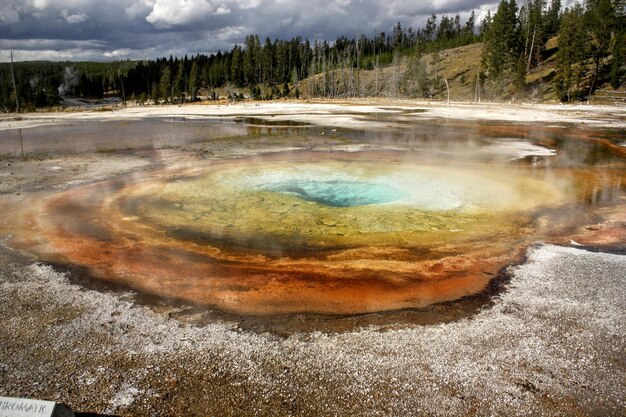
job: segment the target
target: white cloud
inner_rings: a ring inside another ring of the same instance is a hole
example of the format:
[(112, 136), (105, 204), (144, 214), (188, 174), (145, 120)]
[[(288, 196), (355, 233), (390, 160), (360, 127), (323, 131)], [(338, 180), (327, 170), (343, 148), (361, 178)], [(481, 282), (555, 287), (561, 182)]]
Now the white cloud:
[(231, 10), (224, 5), (222, 3), (217, 9), (215, 13), (217, 15), (226, 15), (231, 13)]
[(31, 5), (36, 9), (44, 9), (49, 5), (50, 1), (51, 0), (31, 0)]
[(101, 41), (95, 40), (74, 40), (52, 39), (21, 39), (17, 40), (11, 39), (0, 39), (0, 50), (20, 50), (20, 49), (37, 51), (35, 50), (54, 49), (94, 49), (103, 48), (105, 44)]
[[(58, 59), (65, 59), (73, 52), (78, 60), (87, 57), (98, 60), (125, 58), (139, 58), (214, 52), (218, 50), (230, 50), (234, 44), (242, 44), (247, 34), (258, 34), (261, 39), (269, 38), (287, 39), (297, 36), (308, 39), (333, 41), (338, 35), (355, 36), (360, 33), (369, 35), (383, 31), (388, 33), (399, 20), (403, 27), (420, 28), (431, 13), (453, 15), (458, 13), (464, 22), (472, 9), (476, 10), (476, 17), (479, 22), (489, 8), (493, 10), (495, 0), (313, 0), (304, 4), (297, 0), (0, 0), (0, 53), (3, 44), (12, 46), (5, 50), (23, 51), (22, 57), (37, 57), (37, 51), (42, 51), (42, 59), (54, 56), (56, 50)], [(89, 40), (91, 45), (80, 43)], [(564, 4), (574, 0), (562, 0)]]
[(81, 11), (78, 12), (71, 15), (68, 9), (63, 9), (60, 13), (60, 15), (67, 23), (71, 25), (84, 22), (85, 21), (90, 17), (85, 13)]
[(350, 5), (351, 4), (351, 0), (335, 0), (335, 4), (341, 8), (344, 8)]
[(126, 48), (120, 48), (122, 49), (117, 49), (112, 51), (108, 51), (103, 53), (103, 56), (107, 58), (117, 58), (126, 57), (131, 56), (129, 55), (139, 52), (137, 51), (132, 49)]
[[(14, 60), (19, 61), (47, 60), (54, 61), (77, 60), (90, 60), (97, 59), (98, 56), (102, 56), (97, 51), (81, 48), (71, 49), (51, 50), (47, 49), (37, 50), (14, 50)], [(2, 53), (0, 56), (0, 62), (7, 62), (9, 59), (9, 54)]]
[(236, 26), (232, 27), (228, 27), (224, 28), (214, 31), (208, 33), (209, 37), (211, 37), (221, 41), (226, 41), (230, 42), (235, 43), (241, 39), (242, 37), (246, 35), (246, 28), (241, 26)]
[(124, 9), (128, 17), (132, 19), (139, 16), (146, 16), (152, 9), (154, 5), (154, 0), (142, 0), (134, 2), (129, 6)]
[(235, 4), (239, 7), (238, 8), (243, 10), (256, 8), (260, 5), (261, 1), (262, 0), (235, 0)]
[(393, 15), (404, 16), (418, 15), (429, 14), (431, 10), (435, 10), (432, 0), (417, 2), (410, 1), (406, 0), (395, 0), (392, 5), (391, 12)]
[(181, 25), (197, 21), (207, 17), (211, 15), (215, 9), (211, 3), (207, 0), (154, 0), (151, 11), (145, 19), (158, 28), (165, 28), (177, 25)]

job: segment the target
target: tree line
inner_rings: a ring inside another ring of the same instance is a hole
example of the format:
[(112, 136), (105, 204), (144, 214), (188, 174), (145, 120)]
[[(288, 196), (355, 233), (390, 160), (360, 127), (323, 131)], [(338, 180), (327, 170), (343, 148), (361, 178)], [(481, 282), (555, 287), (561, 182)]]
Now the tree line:
[[(229, 51), (207, 55), (161, 58), (153, 60), (112, 62), (18, 62), (12, 67), (8, 63), (0, 64), (0, 110), (12, 111), (18, 102), (26, 110), (60, 103), (62, 96), (101, 98), (112, 94), (140, 102), (167, 103), (194, 100), (200, 95), (217, 98), (219, 88), (233, 98), (242, 98), (244, 93), (256, 99), (269, 99), (287, 96), (299, 97), (305, 82), (307, 96), (342, 97), (360, 95), (361, 71), (374, 71), (376, 75), (375, 95), (379, 94), (378, 75), (382, 68), (393, 67), (391, 86), (385, 94), (397, 95), (401, 65), (411, 76), (411, 88), (405, 90), (416, 96), (429, 96), (428, 83), (439, 85), (437, 65), (439, 51), (483, 41), (480, 73), (477, 87), (489, 91), (496, 97), (511, 96), (534, 87), (526, 84), (526, 75), (549, 61), (556, 62), (556, 71), (548, 78), (562, 101), (586, 99), (600, 85), (608, 82), (617, 89), (625, 82), (626, 26), (625, 0), (590, 0), (562, 10), (560, 0), (529, 0), (519, 8), (515, 0), (502, 0), (493, 15), (489, 12), (482, 24), (477, 26), (474, 11), (464, 23), (459, 16), (430, 16), (423, 28), (415, 29), (397, 23), (389, 33), (381, 32), (370, 36), (359, 34), (353, 38), (341, 36), (332, 42), (293, 38), (289, 40), (262, 40), (256, 35), (248, 35), (242, 45), (236, 45)], [(433, 80), (428, 80), (424, 56), (430, 53), (435, 66)], [(558, 48), (548, 46), (556, 40)]]
[[(544, 0), (529, 0), (519, 9), (515, 0), (502, 0), (493, 17), (489, 14), (483, 24), (482, 82), (487, 84), (498, 94), (513, 93), (527, 88), (526, 76), (530, 71), (552, 59), (557, 63), (551, 81), (561, 101), (583, 100), (588, 99), (599, 85), (609, 82), (613, 89), (622, 88), (625, 82), (626, 20), (626, 2), (622, 0), (586, 0), (584, 4), (576, 2), (574, 6), (561, 12), (561, 0), (552, 0), (549, 4)], [(547, 49), (548, 44), (557, 35), (558, 48)]]
[(562, 99), (567, 101), (584, 99), (591, 95), (598, 86), (608, 81), (614, 90), (623, 87), (626, 82), (626, 0), (587, 0), (584, 6), (578, 3), (563, 13), (559, 41), (559, 48), (557, 56), (558, 74), (556, 81), (557, 89)]
[[(201, 91), (208, 92), (209, 98), (216, 98), (218, 88), (231, 87), (233, 96), (240, 96), (241, 89), (248, 89), (249, 95), (258, 99), (300, 95), (298, 87), (301, 80), (336, 70), (352, 71), (369, 70), (390, 65), (395, 57), (428, 53), (434, 51), (468, 44), (479, 40), (474, 12), (463, 24), (458, 15), (453, 17), (432, 15), (423, 29), (405, 28), (398, 22), (390, 33), (381, 32), (371, 36), (360, 34), (353, 39), (342, 35), (332, 43), (325, 41), (311, 41), (297, 37), (290, 40), (266, 39), (262, 43), (257, 34), (247, 36), (243, 44), (234, 46), (232, 50), (209, 55), (161, 58), (154, 60), (103, 63), (87, 62), (20, 62), (15, 64), (16, 92), (12, 85), (12, 76), (9, 64), (0, 64), (0, 106), (5, 112), (14, 107), (16, 96), (24, 109), (58, 104), (63, 96), (76, 96), (98, 98), (110, 94), (157, 103), (177, 102), (196, 99)], [(334, 95), (330, 88), (320, 86), (309, 93), (317, 95)]]

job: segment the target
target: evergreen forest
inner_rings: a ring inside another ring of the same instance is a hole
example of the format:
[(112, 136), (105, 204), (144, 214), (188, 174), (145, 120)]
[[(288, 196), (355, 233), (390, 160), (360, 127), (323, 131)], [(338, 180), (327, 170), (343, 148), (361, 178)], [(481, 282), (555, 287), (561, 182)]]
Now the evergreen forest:
[[(541, 79), (541, 83), (549, 83), (557, 99), (564, 102), (586, 100), (601, 88), (624, 90), (626, 81), (626, 0), (588, 0), (563, 9), (560, 0), (528, 0), (520, 5), (514, 0), (502, 0), (497, 8), (478, 25), (473, 12), (465, 22), (458, 16), (429, 16), (424, 27), (416, 29), (397, 23), (389, 33), (361, 34), (353, 38), (342, 36), (332, 42), (295, 38), (288, 40), (261, 38), (250, 34), (241, 45), (214, 54), (163, 58), (154, 60), (105, 62), (49, 62), (45, 61), (0, 63), (0, 112), (27, 111), (61, 104), (66, 97), (101, 98), (115, 96), (141, 104), (175, 103), (224, 97), (234, 100), (245, 98), (264, 99), (311, 97), (338, 98), (387, 95), (400, 97), (441, 98), (442, 81), (437, 72), (438, 59), (444, 51), (468, 45), (480, 44), (482, 53), (475, 57), (478, 73), (475, 82), (476, 93), (489, 92), (492, 98), (501, 99), (527, 94), (535, 88), (528, 80), (528, 74), (550, 63), (549, 69)], [(364, 88), (365, 79), (372, 80), (373, 89)], [(387, 89), (378, 88), (384, 81)]]

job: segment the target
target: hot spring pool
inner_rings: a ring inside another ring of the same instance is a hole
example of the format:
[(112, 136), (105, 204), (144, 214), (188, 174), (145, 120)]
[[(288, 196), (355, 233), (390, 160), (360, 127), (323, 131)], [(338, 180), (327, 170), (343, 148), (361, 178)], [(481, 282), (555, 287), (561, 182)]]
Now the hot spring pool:
[(598, 222), (600, 209), (623, 204), (625, 177), (622, 158), (599, 146), (583, 154), (573, 143), (550, 142), (553, 148), (508, 139), (470, 140), (437, 136), (437, 140), (412, 140), (389, 147), (354, 147), (346, 151), (298, 150), (229, 158), (197, 159), (192, 163), (175, 165), (34, 196), (23, 203), (16, 220), (11, 245), (50, 263), (79, 266), (97, 279), (144, 293), (231, 313), (260, 316), (296, 313), (341, 315), (418, 308), (478, 293), (507, 265), (521, 260), (527, 247), (537, 241), (564, 241), (582, 225)]

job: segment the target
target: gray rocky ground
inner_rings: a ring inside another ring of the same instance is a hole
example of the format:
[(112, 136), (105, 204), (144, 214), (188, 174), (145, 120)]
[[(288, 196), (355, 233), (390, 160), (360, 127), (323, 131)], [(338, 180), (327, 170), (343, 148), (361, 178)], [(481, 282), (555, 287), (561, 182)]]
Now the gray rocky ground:
[(626, 405), (626, 273), (626, 256), (589, 252), (579, 249), (545, 245), (530, 248), (527, 263), (510, 269), (512, 279), (494, 305), (469, 318), (447, 324), (407, 327), (382, 331), (373, 326), (342, 333), (297, 333), (287, 337), (243, 331), (234, 323), (219, 322), (200, 327), (182, 323), (134, 302), (132, 293), (95, 292), (70, 284), (66, 276), (45, 265), (28, 262), (4, 248), (1, 252), (3, 267), (0, 273), (0, 314), (5, 318), (0, 324), (0, 388), (2, 395), (46, 398), (65, 402), (77, 410), (132, 416), (166, 415), (595, 415), (600, 416), (625, 415)]

